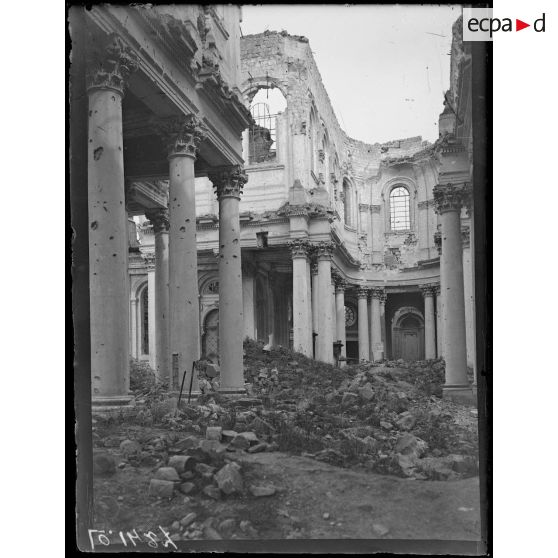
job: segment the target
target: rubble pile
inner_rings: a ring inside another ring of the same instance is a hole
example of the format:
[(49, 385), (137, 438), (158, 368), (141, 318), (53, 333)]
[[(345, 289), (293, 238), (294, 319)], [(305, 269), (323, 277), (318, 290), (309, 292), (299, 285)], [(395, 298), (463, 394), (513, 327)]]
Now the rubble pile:
[(175, 431), (188, 431), (209, 436), (205, 443), (215, 443), (227, 450), (253, 452), (278, 450), (302, 455), (343, 467), (363, 467), (374, 472), (421, 479), (444, 480), (477, 475), (478, 469), (477, 414), (475, 409), (440, 399), (444, 374), (444, 362), (439, 360), (413, 362), (391, 361), (375, 364), (368, 363), (340, 368), (318, 362), (283, 348), (264, 350), (262, 344), (247, 340), (245, 344), (245, 380), (249, 397), (227, 400), (218, 394), (218, 366), (208, 363), (203, 366), (199, 376), (203, 394), (197, 404), (176, 410), (176, 400), (170, 403), (163, 399), (149, 402), (136, 414), (136, 420), (162, 424)]

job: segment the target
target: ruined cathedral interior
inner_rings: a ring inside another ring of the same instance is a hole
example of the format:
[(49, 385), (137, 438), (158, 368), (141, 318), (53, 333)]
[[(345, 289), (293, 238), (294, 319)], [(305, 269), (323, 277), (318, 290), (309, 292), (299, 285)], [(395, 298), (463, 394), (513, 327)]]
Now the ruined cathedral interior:
[[(220, 392), (233, 396), (244, 393), (243, 340), (252, 338), (272, 347), (282, 346), (340, 367), (363, 361), (445, 359), (445, 398), (471, 400), (475, 393), (474, 262), (471, 254), (473, 210), (471, 200), (472, 153), (470, 53), (461, 41), (461, 21), (454, 24), (449, 88), (440, 100), (439, 139), (432, 143), (418, 136), (371, 144), (349, 137), (341, 127), (320, 76), (308, 39), (282, 31), (240, 36), (241, 7), (233, 5), (130, 7), (101, 5), (86, 13), (88, 39), (83, 82), (88, 114), (87, 159), (92, 398), (94, 407), (117, 407), (129, 404), (129, 358), (147, 360), (158, 378), (177, 391), (182, 377), (200, 357), (220, 364)], [(194, 376), (193, 393), (200, 391)]]

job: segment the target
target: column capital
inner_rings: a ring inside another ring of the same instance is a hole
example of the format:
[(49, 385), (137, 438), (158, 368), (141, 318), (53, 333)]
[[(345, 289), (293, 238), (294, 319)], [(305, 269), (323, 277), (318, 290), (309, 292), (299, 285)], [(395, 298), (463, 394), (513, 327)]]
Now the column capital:
[(426, 284), (424, 285), (420, 285), (420, 288), (422, 292), (423, 297), (429, 297), (427, 296), (433, 297), (436, 293), (436, 285), (432, 284)]
[(362, 285), (358, 285), (360, 286), (357, 286), (357, 298), (360, 299), (368, 299), (368, 296), (370, 292), (369, 288), (366, 287)]
[(463, 205), (469, 207), (471, 196), (471, 188), (470, 183), (464, 182), (465, 183), (453, 184), (438, 184), (433, 189), (434, 200), (436, 205), (436, 212), (440, 214), (450, 211), (459, 211)]
[(435, 292), (436, 296), (440, 296), (441, 294), (441, 285), (439, 284), (435, 284), (434, 287)]
[(385, 302), (386, 298), (385, 288), (383, 287), (372, 287), (370, 291), (371, 293), (371, 298), (375, 298), (379, 300), (381, 301), (379, 302)]
[(200, 143), (206, 138), (206, 129), (199, 118), (192, 114), (173, 117), (152, 119), (152, 124), (157, 133), (161, 136), (166, 145), (169, 158), (180, 156), (188, 156), (196, 159)]
[(87, 61), (87, 86), (88, 90), (97, 89), (110, 89), (115, 91), (121, 95), (123, 95), (126, 82), (130, 74), (137, 69), (138, 65), (137, 60), (137, 56), (124, 42), (118, 35), (113, 33), (99, 40), (96, 37), (92, 39), (92, 46), (88, 48)]
[(307, 258), (311, 251), (311, 246), (310, 242), (306, 239), (293, 239), (287, 243), (291, 250), (292, 258)]
[(313, 275), (317, 275), (318, 273), (318, 264), (316, 260), (313, 260), (311, 263), (311, 274)]
[(169, 210), (166, 208), (159, 209), (149, 210), (145, 212), (145, 215), (152, 225), (155, 234), (162, 232), (169, 232)]
[(319, 242), (315, 245), (315, 249), (318, 260), (331, 260), (335, 246), (334, 242), (328, 241)]
[(213, 168), (208, 173), (208, 178), (212, 183), (218, 200), (230, 197), (240, 199), (244, 185), (248, 182), (248, 177), (241, 165), (234, 165), (230, 166)]
[(340, 292), (344, 292), (347, 287), (347, 283), (346, 281), (342, 276), (337, 269), (332, 269), (331, 276), (332, 274), (332, 279), (335, 286), (335, 291), (336, 293)]

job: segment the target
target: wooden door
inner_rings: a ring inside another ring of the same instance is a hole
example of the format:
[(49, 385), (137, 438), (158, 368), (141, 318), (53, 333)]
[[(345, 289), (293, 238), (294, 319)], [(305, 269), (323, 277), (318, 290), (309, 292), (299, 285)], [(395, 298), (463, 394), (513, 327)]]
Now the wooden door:
[(417, 330), (402, 330), (401, 334), (402, 338), (402, 359), (412, 361), (419, 360), (419, 343), (418, 334)]

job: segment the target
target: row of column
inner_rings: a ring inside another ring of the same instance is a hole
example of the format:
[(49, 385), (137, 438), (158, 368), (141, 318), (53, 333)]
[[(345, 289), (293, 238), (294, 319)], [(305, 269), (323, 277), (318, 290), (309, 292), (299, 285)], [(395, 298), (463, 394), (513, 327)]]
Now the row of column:
[[(125, 79), (136, 65), (133, 55), (116, 35), (102, 48), (92, 48), (93, 59), (89, 61), (88, 76), (89, 123), (88, 130), (88, 202), (89, 220), (92, 395), (97, 405), (120, 405), (129, 401), (129, 294), (127, 217), (125, 199), (123, 153), (122, 102)], [(161, 379), (169, 378), (170, 389), (177, 388), (184, 372), (190, 373), (193, 361), (199, 360), (200, 348), (194, 166), (199, 146), (205, 137), (204, 127), (194, 114), (157, 121), (155, 125), (167, 144), (169, 165), (169, 197), (168, 208), (146, 212), (146, 217), (153, 223), (155, 235), (155, 333), (156, 374)], [(240, 196), (247, 177), (239, 165), (211, 169), (210, 175), (219, 203), (220, 358), (221, 364), (221, 390), (227, 393), (242, 393), (244, 389), (242, 353), (243, 323), (239, 211)], [(194, 374), (192, 391), (197, 391), (197, 378)]]

